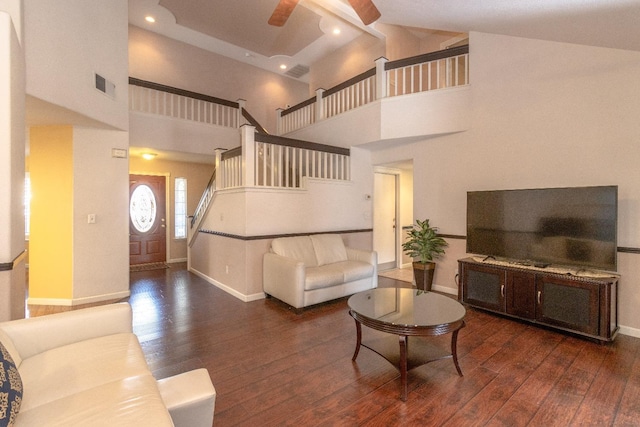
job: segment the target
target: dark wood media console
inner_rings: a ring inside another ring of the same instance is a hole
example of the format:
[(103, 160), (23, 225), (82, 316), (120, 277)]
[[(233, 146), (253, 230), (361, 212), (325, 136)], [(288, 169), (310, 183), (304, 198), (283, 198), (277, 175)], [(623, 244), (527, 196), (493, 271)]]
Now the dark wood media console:
[(618, 277), (595, 273), (578, 275), (570, 270), (564, 270), (556, 268), (539, 268), (504, 262), (484, 262), (475, 257), (458, 260), (459, 268), (458, 299), (464, 304), (534, 323), (577, 334), (603, 342), (612, 342), (618, 331), (618, 297), (617, 293)]

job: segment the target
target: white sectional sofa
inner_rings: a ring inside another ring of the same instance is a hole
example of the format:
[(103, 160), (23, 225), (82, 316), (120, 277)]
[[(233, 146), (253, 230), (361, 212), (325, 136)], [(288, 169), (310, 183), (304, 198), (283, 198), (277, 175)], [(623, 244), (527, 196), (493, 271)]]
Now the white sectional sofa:
[(212, 427), (216, 394), (206, 369), (200, 369), (158, 381), (152, 376), (137, 338), (132, 331), (132, 310), (128, 303), (119, 303), (45, 316), (0, 323), (1, 362), (8, 367), (11, 358), (17, 369), (21, 383), (21, 397), (18, 408), (14, 405), (14, 423), (15, 427), (28, 426), (161, 426)]
[(270, 252), (265, 254), (263, 260), (263, 287), (265, 294), (276, 298), (298, 309), (377, 287), (377, 254), (373, 251), (356, 250), (345, 246), (341, 236), (337, 234), (317, 234), (315, 235), (276, 238), (272, 241)]

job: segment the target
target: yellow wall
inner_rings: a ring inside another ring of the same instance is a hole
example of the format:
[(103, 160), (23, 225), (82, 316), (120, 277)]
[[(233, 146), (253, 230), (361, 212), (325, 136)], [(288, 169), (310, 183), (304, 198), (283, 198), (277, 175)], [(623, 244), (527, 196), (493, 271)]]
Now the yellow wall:
[(29, 258), (30, 263), (29, 274), (29, 298), (72, 299), (73, 237), (73, 128), (69, 126), (44, 126), (30, 128), (30, 149), (29, 166), (32, 190), (30, 227)]

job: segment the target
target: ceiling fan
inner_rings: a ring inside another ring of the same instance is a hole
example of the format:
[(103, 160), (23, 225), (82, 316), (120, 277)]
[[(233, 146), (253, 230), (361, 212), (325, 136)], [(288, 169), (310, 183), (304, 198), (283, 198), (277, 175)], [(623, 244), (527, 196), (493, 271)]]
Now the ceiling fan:
[[(373, 3), (372, 0), (348, 0), (351, 5), (362, 21), (364, 25), (368, 25), (376, 21), (381, 15), (379, 11)], [(293, 11), (299, 0), (280, 0), (268, 22), (270, 25), (277, 26), (283, 26)]]

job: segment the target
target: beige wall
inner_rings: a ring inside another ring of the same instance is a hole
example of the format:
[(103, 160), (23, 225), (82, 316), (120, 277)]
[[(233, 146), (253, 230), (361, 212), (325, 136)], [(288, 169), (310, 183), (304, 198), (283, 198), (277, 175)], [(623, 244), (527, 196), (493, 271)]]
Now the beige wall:
[[(385, 55), (385, 45), (384, 41), (367, 34), (364, 34), (345, 46), (328, 55), (324, 58), (312, 64), (310, 68), (309, 79), (309, 91), (308, 97), (315, 95), (316, 88), (328, 89), (374, 67), (375, 65), (375, 60)], [(291, 104), (293, 105), (307, 98), (302, 98)]]
[(193, 215), (205, 188), (213, 172), (213, 165), (162, 160), (155, 159), (150, 161), (135, 157), (132, 157), (129, 162), (129, 173), (136, 174), (163, 175), (168, 177), (168, 196), (167, 200), (168, 210), (167, 220), (169, 233), (168, 248), (168, 261), (185, 261), (187, 257), (187, 244), (186, 239), (175, 239), (174, 227), (175, 209), (175, 177), (187, 177), (187, 209), (188, 215)]
[(254, 67), (159, 35), (134, 26), (129, 26), (129, 76), (228, 100), (235, 101), (242, 99), (246, 100), (246, 108), (255, 119), (271, 133), (275, 133), (276, 109), (288, 105), (294, 105), (307, 97), (308, 91), (307, 84)]

